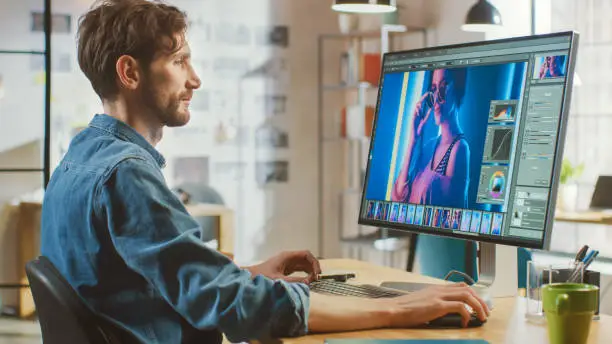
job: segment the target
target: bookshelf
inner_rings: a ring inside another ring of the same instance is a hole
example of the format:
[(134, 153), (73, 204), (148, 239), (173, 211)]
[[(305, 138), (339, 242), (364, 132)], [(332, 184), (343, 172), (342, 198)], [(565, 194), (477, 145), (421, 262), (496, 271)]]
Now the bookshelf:
[[(371, 126), (379, 90), (378, 80), (363, 80), (362, 75), (368, 76), (363, 67), (363, 56), (367, 55), (380, 54), (380, 61), (385, 52), (424, 47), (428, 45), (426, 28), (401, 25), (382, 25), (379, 30), (357, 32), (346, 34), (323, 34), (318, 37), (318, 135), (317, 139), (318, 157), (318, 200), (319, 204), (318, 231), (318, 251), (320, 256), (329, 257), (342, 256), (342, 245), (351, 244), (350, 252), (356, 251), (357, 259), (362, 259), (361, 255), (364, 245), (371, 247), (376, 239), (386, 235), (386, 231), (357, 225), (358, 211), (370, 142), (368, 130)], [(355, 125), (348, 122), (356, 117), (349, 114), (349, 109), (364, 109), (363, 118)], [(330, 80), (330, 75), (337, 75), (336, 79)], [(338, 66), (334, 61), (340, 61)], [(376, 68), (380, 69), (380, 62)]]

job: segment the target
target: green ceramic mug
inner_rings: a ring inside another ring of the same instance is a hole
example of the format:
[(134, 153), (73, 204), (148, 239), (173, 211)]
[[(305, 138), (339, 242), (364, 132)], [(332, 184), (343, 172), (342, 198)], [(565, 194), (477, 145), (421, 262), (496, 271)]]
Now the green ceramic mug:
[(542, 288), (543, 302), (543, 309), (546, 315), (550, 344), (582, 344), (587, 343), (590, 328), (598, 303), (598, 287), (593, 285), (574, 283), (555, 283), (546, 285)]

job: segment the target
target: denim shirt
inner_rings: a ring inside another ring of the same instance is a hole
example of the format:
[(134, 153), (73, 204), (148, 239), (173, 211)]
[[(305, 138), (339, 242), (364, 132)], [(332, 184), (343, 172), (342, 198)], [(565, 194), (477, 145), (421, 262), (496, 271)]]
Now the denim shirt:
[(99, 314), (132, 332), (146, 343), (188, 343), (187, 338), (198, 338), (198, 333), (217, 329), (225, 334), (230, 341), (245, 341), (251, 339), (302, 335), (306, 333), (309, 307), (309, 291), (305, 284), (271, 280), (260, 275), (254, 277), (245, 269), (241, 269), (225, 256), (205, 246), (200, 238), (201, 229), (167, 185), (160, 169), (166, 164), (161, 154), (130, 126), (108, 115), (95, 115), (88, 127), (73, 139), (65, 156), (54, 172), (45, 193), (42, 212), (41, 253), (50, 259), (75, 290)]

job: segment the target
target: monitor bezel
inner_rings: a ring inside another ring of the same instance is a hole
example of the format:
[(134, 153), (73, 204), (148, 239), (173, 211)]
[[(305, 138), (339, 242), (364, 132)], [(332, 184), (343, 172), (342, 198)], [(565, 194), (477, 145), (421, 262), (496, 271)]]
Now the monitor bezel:
[[(573, 81), (579, 37), (579, 33), (575, 31), (563, 31), (554, 33), (481, 41), (405, 50), (383, 53), (378, 89), (376, 109), (373, 119), (365, 177), (363, 181), (362, 195), (359, 209), (358, 224), (380, 227), (388, 229), (419, 234), (432, 235), (472, 241), (486, 242), (501, 245), (548, 250), (550, 247), (556, 204), (562, 162), (573, 87), (567, 85), (573, 85)], [(385, 221), (364, 218), (364, 213), (366, 202), (366, 195), (370, 166), (370, 158), (377, 131), (376, 129), (382, 91), (385, 61), (391, 56), (409, 53), (417, 53), (447, 49), (490, 45), (552, 38), (557, 37), (569, 37), (569, 47), (567, 71), (563, 89), (563, 97), (558, 132), (558, 137), (554, 155), (551, 188), (547, 204), (544, 237), (538, 241), (522, 239), (515, 237), (486, 237), (450, 231), (446, 232), (438, 230), (434, 232), (428, 227), (419, 225), (401, 224)]]

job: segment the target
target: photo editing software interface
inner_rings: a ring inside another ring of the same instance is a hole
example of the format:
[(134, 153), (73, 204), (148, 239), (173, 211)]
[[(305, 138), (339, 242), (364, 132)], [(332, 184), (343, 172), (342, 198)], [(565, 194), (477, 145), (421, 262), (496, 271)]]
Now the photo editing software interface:
[(571, 40), (571, 35), (552, 35), (520, 40), (510, 40), (480, 45), (467, 45), (387, 54), (384, 60), (378, 108), (370, 151), (359, 223), (399, 229), (404, 228), (432, 234), (444, 234), (478, 240), (488, 238), (498, 242), (511, 242), (518, 245), (541, 246), (544, 238), (552, 181), (554, 160), (557, 148)]

